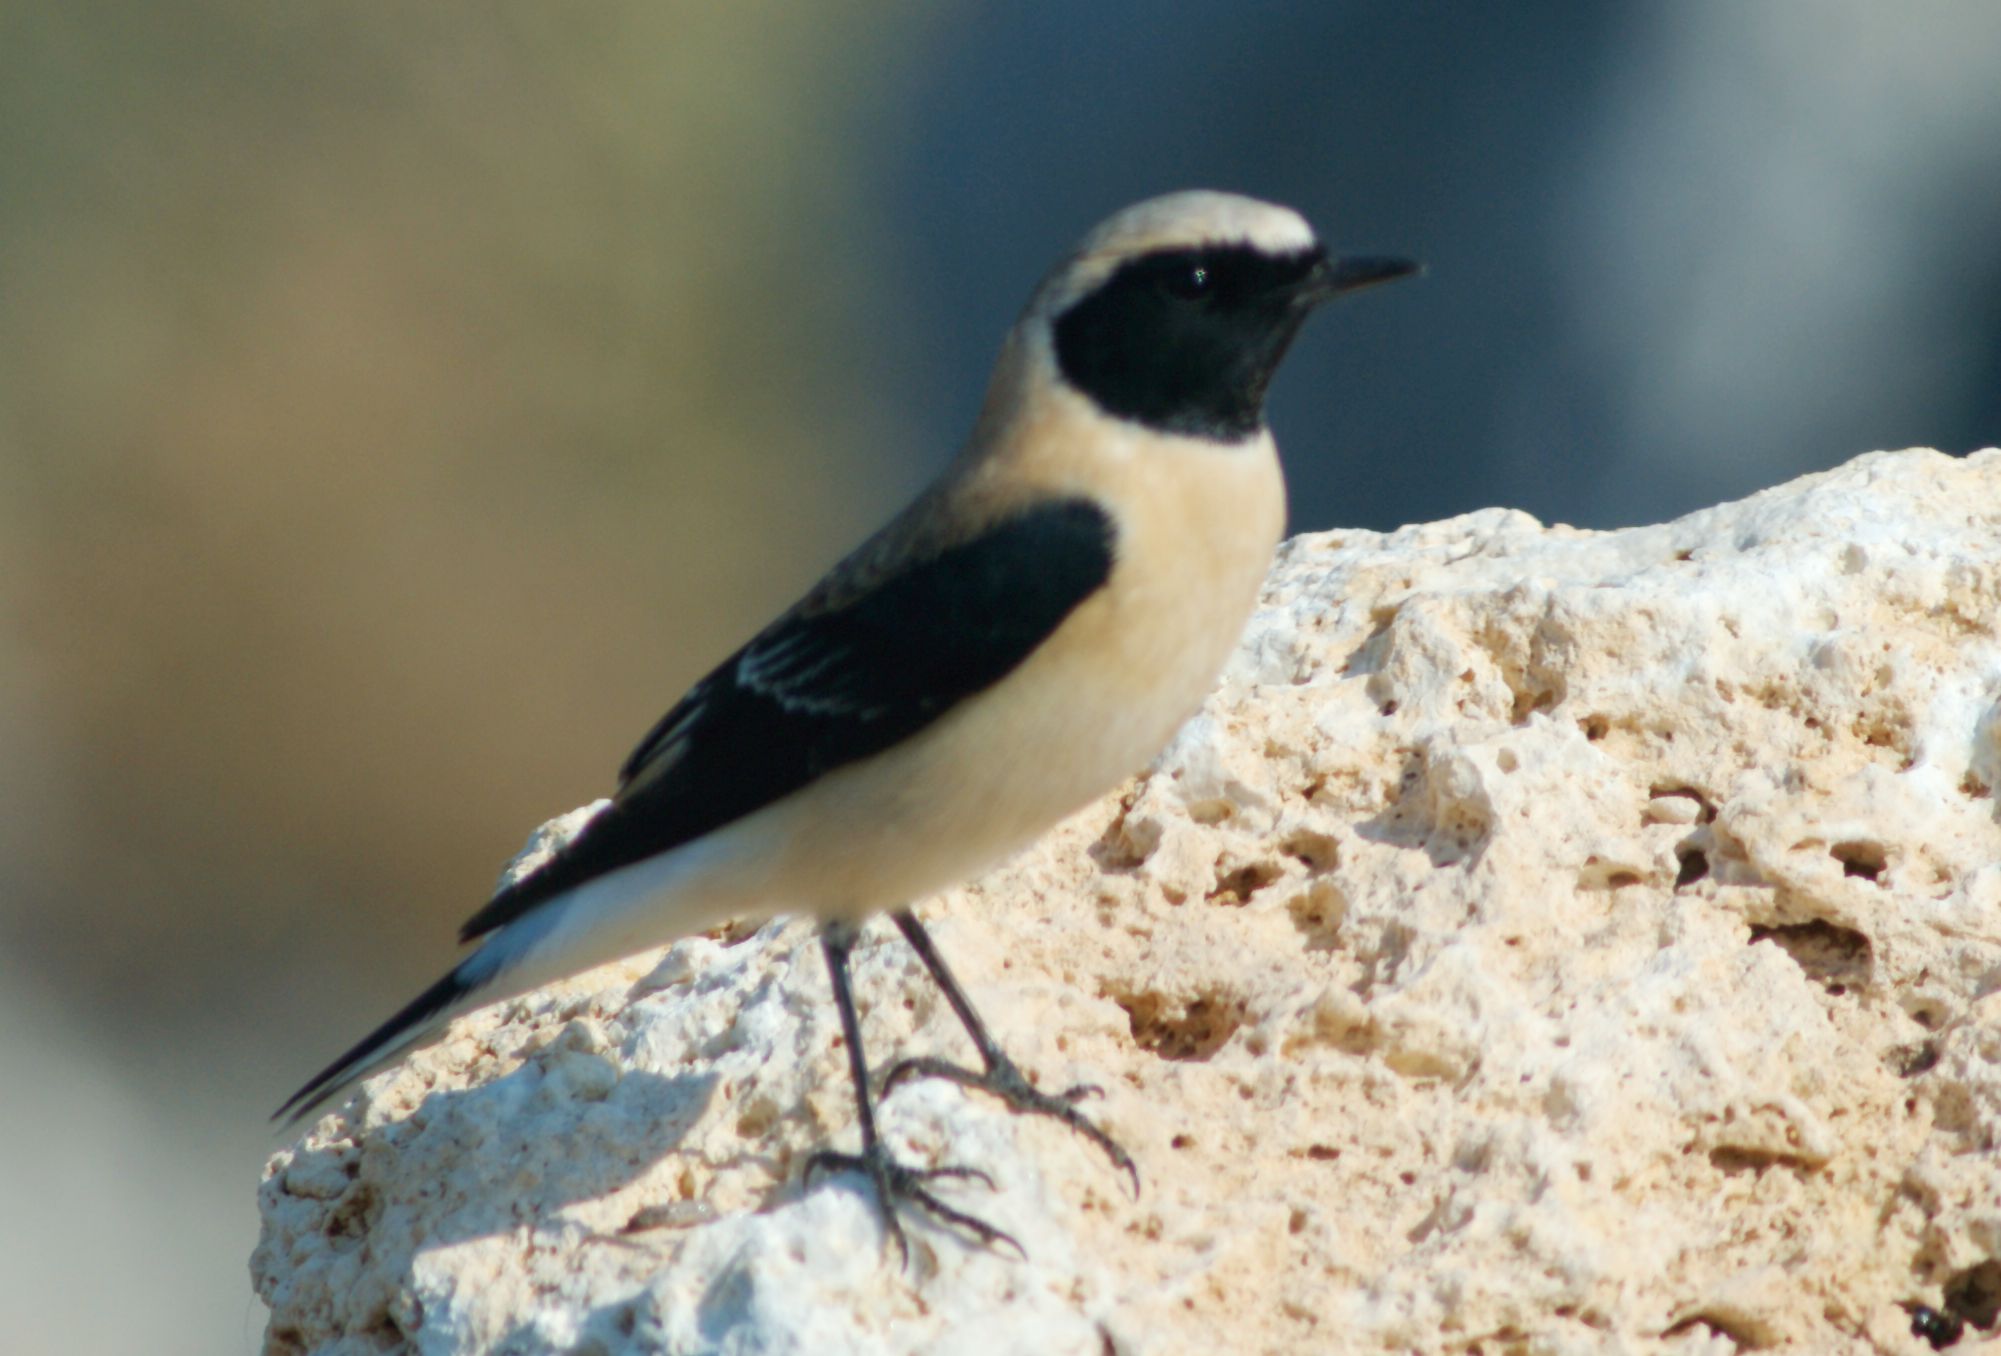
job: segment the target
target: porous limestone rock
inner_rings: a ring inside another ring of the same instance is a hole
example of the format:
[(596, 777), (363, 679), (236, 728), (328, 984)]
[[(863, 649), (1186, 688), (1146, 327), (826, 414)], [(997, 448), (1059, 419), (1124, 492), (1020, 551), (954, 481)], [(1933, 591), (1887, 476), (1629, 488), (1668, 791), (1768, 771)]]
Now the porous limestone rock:
[[(1138, 1200), (1088, 1142), (944, 1083), (901, 1085), (884, 1106), (885, 1133), (915, 1162), (977, 1164), (996, 1182), (948, 1185), (952, 1198), (1024, 1242), (1025, 1260), (913, 1220), (910, 1267), (884, 1247), (873, 1198), (853, 1176), (801, 1193), (798, 1169), (815, 1146), (855, 1144), (854, 1112), (827, 983), (809, 924), (780, 921), (682, 942), (469, 1017), (269, 1162), (254, 1270), (273, 1353), (1104, 1353), (1913, 1351), (1912, 1314), (1980, 1342), (2001, 1296), (2001, 456), (1884, 453), (1659, 527), (1585, 533), (1498, 509), (1388, 534), (1338, 531), (1289, 541), (1224, 684), (1153, 769), (981, 880), (921, 907), (1000, 1039), (1045, 1087), (1102, 1084), (1091, 1110), (1135, 1155), (1145, 1180)], [(856, 961), (870, 1059), (970, 1049), (894, 929), (874, 926)]]

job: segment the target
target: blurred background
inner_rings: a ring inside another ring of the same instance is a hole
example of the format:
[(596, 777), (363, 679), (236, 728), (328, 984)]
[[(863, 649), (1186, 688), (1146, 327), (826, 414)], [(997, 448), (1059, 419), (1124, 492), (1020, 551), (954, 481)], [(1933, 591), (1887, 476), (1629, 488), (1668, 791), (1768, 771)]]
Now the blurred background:
[(270, 1108), (455, 954), (450, 939), (532, 825), (603, 792), (627, 748), (675, 696), (943, 463), (972, 419), (997, 341), (1041, 273), (1093, 221), (1131, 200), (1184, 185), (1238, 189), (1297, 205), (1341, 247), (1421, 257), (1430, 276), (1348, 302), (1308, 328), (1271, 402), (1293, 479), (1295, 529), (1396, 526), (1500, 503), (1595, 528), (1660, 520), (1885, 446), (1969, 450), (2001, 438), (2001, 5), (1689, 0), (1670, 6), (1172, 2), (890, 5), (286, 6), (10, 5), (0, 12), (0, 1087), (0, 1302), (11, 1351), (254, 1351), (264, 1318), (245, 1277)]

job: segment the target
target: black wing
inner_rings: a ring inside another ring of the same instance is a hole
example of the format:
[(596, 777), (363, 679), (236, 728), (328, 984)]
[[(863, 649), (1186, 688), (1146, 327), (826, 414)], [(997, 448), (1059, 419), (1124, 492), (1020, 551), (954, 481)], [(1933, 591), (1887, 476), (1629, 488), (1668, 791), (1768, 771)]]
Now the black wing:
[(697, 684), (655, 727), (625, 763), (614, 801), (545, 866), (501, 891), (464, 925), (462, 940), (505, 926), (534, 906), (591, 879), (691, 841), (796, 791), (828, 771), (886, 750), (1013, 670), (1110, 576), (1115, 527), (1101, 508), (1085, 499), (1064, 499), (1039, 505), (999, 521), (979, 536), (910, 561), (864, 592), (820, 609), (812, 598), (784, 616)]

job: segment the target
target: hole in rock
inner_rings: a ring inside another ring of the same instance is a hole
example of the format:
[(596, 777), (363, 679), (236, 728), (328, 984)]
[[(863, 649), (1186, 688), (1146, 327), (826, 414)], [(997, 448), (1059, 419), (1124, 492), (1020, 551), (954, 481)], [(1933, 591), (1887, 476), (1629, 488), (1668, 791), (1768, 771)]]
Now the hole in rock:
[(1329, 881), (1315, 881), (1305, 890), (1292, 896), (1287, 903), (1288, 914), (1294, 926), (1305, 940), (1306, 948), (1312, 951), (1332, 950), (1338, 945), (1340, 932), (1347, 913), (1347, 900), (1344, 894)]
[(1123, 809), (1088, 850), (1090, 856), (1106, 873), (1119, 874), (1131, 872), (1145, 863), (1159, 845), (1159, 832), (1134, 833), (1129, 831), (1127, 811)]
[(1214, 887), (1207, 896), (1208, 900), (1229, 905), (1239, 905), (1248, 902), (1256, 892), (1276, 880), (1282, 872), (1275, 862), (1256, 861), (1226, 869), (1219, 863)]
[(1751, 925), (1750, 944), (1770, 942), (1786, 952), (1807, 977), (1834, 995), (1868, 984), (1872, 965), (1872, 947), (1864, 933), (1820, 920), (1779, 926)]
[(1702, 849), (1693, 847), (1677, 847), (1676, 852), (1680, 864), (1674, 884), (1676, 889), (1683, 889), (1704, 879), (1709, 874), (1709, 864), (1707, 855)]
[(1191, 802), (1187, 806), (1188, 815), (1195, 823), (1206, 826), (1214, 826), (1230, 819), (1236, 814), (1236, 807), (1228, 800), (1220, 798), (1209, 798)]
[[(1526, 724), (1532, 714), (1552, 710), (1563, 694), (1556, 689), (1545, 686), (1528, 686), (1514, 680), (1511, 673), (1509, 684), (1512, 694), (1510, 717), (1511, 723), (1518, 726)], [(1503, 771), (1514, 771), (1513, 767), (1504, 767)]]
[(382, 1212), (377, 1194), (369, 1185), (357, 1185), (347, 1191), (327, 1218), (324, 1228), (325, 1237), (335, 1240), (362, 1239), (370, 1234)]
[[(1339, 862), (1338, 844), (1331, 835), (1301, 828), (1288, 835), (1279, 845), (1282, 853), (1299, 861), (1316, 874), (1332, 870)], [(1311, 798), (1312, 792), (1308, 791), (1307, 798)]]
[(1707, 824), (1714, 821), (1717, 811), (1714, 801), (1702, 790), (1680, 783), (1657, 783), (1650, 786), (1648, 794), (1650, 799), (1677, 798), (1692, 801), (1697, 808), (1696, 822)]
[(1843, 865), (1844, 875), (1875, 881), (1880, 877), (1887, 864), (1886, 853), (1880, 844), (1863, 841), (1846, 841), (1834, 845), (1829, 853)]
[(1953, 1274), (1944, 1287), (1944, 1299), (1946, 1310), (1982, 1330), (1992, 1329), (2001, 1313), (2001, 1261), (1991, 1259)]
[(1203, 1061), (1220, 1049), (1245, 1022), (1243, 1000), (1218, 990), (1211, 990), (1184, 1001), (1150, 990), (1136, 993), (1108, 992), (1109, 996), (1127, 1013), (1134, 1041), (1140, 1047), (1161, 1058), (1178, 1061)]

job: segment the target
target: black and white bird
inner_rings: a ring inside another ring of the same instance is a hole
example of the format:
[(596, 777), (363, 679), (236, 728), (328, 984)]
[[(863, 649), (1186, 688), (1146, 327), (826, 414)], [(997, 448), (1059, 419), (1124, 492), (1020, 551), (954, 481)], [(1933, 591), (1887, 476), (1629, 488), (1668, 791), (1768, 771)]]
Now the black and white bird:
[(1076, 1108), (1082, 1089), (1056, 1096), (1037, 1090), (990, 1036), (909, 906), (979, 872), (1143, 767), (1202, 702), (1240, 635), (1285, 524), (1285, 485), (1263, 406), (1272, 375), (1310, 311), (1336, 295), (1416, 271), (1400, 258), (1332, 257), (1297, 213), (1243, 196), (1191, 190), (1140, 202), (1103, 222), (1040, 285), (1006, 340), (970, 440), (931, 487), (679, 701), (625, 760), (612, 800), (543, 866), (505, 885), (461, 930), (480, 948), (300, 1089), (277, 1114), (295, 1119), (438, 1033), (454, 1015), (742, 915), (816, 914), (859, 1102), (860, 1154), (818, 1154), (810, 1167), (861, 1170), (875, 1183), (888, 1235), (903, 1247), (899, 1200), (991, 1241), (1011, 1239), (928, 1191), (932, 1176), (985, 1176), (972, 1169), (917, 1170), (895, 1160), (878, 1137), (847, 964), (862, 919), (887, 910), (962, 1020), (985, 1066), (976, 1072), (929, 1058), (902, 1062), (885, 1078), (945, 1077), (994, 1094), (1016, 1109), (1056, 1117), (1089, 1137), (1138, 1182), (1130, 1157)]

